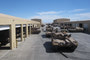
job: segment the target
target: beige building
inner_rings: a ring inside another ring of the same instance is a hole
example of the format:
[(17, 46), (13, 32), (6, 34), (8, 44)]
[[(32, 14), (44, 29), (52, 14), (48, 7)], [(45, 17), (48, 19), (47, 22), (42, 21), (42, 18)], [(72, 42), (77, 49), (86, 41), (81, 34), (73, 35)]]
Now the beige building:
[(30, 19), (34, 21), (40, 22), (40, 24), (42, 24), (42, 20), (40, 19)]
[(67, 18), (59, 18), (61, 19), (56, 19), (52, 22), (55, 24), (58, 24), (62, 22), (69, 22), (71, 20)]
[[(21, 30), (20, 36), (22, 42), (25, 38), (26, 36), (27, 38), (29, 35), (29, 31), (31, 35), (31, 30), (32, 30), (30, 25), (36, 26), (37, 28), (40, 27), (40, 23), (35, 21), (32, 21), (25, 19), (17, 17), (7, 15), (3, 14), (0, 13), (0, 26), (9, 26), (9, 32), (7, 40), (9, 37), (10, 44), (10, 48), (13, 49), (17, 47), (18, 46), (17, 42), (18, 43), (16, 36), (17, 36), (16, 29), (17, 31), (16, 26), (16, 25), (20, 25), (20, 32)], [(25, 27), (25, 37), (24, 36), (24, 27)], [(2, 33), (1, 35), (3, 35)], [(34, 28), (34, 27), (33, 26), (33, 28)], [(0, 29), (1, 29), (1, 28), (0, 27)], [(7, 34), (7, 33), (6, 32), (6, 34)], [(1, 43), (1, 42), (0, 41), (0, 43)], [(25, 25), (25, 26), (24, 26), (24, 25)]]
[(60, 26), (68, 26), (75, 27), (79, 27), (84, 28), (87, 33), (90, 33), (90, 20), (85, 20), (83, 21), (74, 21), (66, 22), (62, 22), (61, 21)]

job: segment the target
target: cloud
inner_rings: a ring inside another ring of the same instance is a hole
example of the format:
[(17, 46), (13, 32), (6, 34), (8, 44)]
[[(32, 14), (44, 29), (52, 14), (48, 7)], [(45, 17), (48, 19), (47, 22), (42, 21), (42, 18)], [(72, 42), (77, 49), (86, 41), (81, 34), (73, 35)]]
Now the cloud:
[(39, 12), (37, 13), (38, 15), (30, 17), (30, 19), (37, 18), (44, 20), (43, 21), (43, 22), (48, 23), (49, 22), (53, 22), (54, 19), (61, 18), (60, 13), (64, 12), (62, 11), (49, 11), (45, 12)]
[(49, 11), (45, 12), (38, 12), (37, 14), (41, 15), (45, 15), (56, 14), (62, 13), (64, 11)]
[[(54, 19), (58, 19), (58, 18), (70, 18), (71, 21), (76, 21), (76, 20), (89, 20), (90, 19), (90, 12), (87, 12), (87, 13), (83, 13), (86, 12), (84, 11), (85, 9), (74, 9), (74, 10), (72, 10), (69, 12), (68, 10), (66, 14), (66, 11), (47, 11), (47, 12), (39, 12), (35, 14), (39, 14), (34, 16), (32, 16), (28, 19), (39, 18), (42, 19), (44, 23), (50, 23), (50, 22), (53, 22)], [(82, 11), (82, 12), (78, 13), (79, 11)], [(75, 13), (73, 13), (74, 11)], [(84, 11), (84, 12), (83, 12)]]
[(90, 12), (86, 13), (75, 14), (82, 17), (85, 17), (90, 18)]
[(61, 16), (59, 15), (41, 15), (37, 16), (30, 17), (30, 19), (37, 18), (44, 20), (42, 21), (46, 23), (50, 22), (48, 23), (52, 22), (53, 22), (54, 19), (61, 18)]
[(85, 9), (75, 9), (70, 11), (68, 12), (78, 12), (85, 11)]
[(86, 13), (83, 13), (73, 14), (70, 16), (71, 20), (74, 20), (72, 21), (77, 20), (90, 20), (90, 12)]

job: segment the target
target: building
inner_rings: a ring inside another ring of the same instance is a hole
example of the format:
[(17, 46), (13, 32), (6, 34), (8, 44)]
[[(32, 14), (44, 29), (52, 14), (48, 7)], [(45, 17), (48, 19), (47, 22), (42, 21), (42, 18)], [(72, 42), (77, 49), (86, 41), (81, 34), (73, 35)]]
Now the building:
[(40, 22), (40, 24), (42, 24), (42, 20), (40, 19), (30, 19), (34, 21)]
[(59, 18), (61, 19), (56, 19), (52, 22), (55, 24), (60, 24), (62, 22), (69, 22), (71, 20), (67, 18)]
[(75, 27), (79, 27), (84, 28), (87, 33), (90, 33), (90, 20), (85, 20), (83, 21), (74, 21), (66, 22), (62, 22), (61, 21), (60, 26), (68, 26)]
[[(17, 42), (18, 44), (17, 37), (19, 34), (22, 42), (27, 36), (28, 38), (29, 33), (30, 35), (32, 30), (31, 28), (31, 24), (34, 26), (36, 26), (36, 28), (40, 27), (40, 23), (35, 21), (31, 21), (26, 19), (21, 18), (8, 15), (2, 14), (0, 12), (0, 45), (1, 43), (0, 47), (2, 45), (4, 45), (8, 42), (6, 42), (7, 40), (10, 44), (9, 48), (10, 46), (10, 49), (13, 49), (17, 47), (18, 46)], [(32, 28), (34, 28), (33, 26)]]

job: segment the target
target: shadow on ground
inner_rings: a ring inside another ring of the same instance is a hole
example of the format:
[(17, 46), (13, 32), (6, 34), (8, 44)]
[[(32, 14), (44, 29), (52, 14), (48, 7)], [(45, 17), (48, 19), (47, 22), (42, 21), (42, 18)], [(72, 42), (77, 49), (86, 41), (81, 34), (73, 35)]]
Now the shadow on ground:
[(51, 38), (51, 36), (47, 36), (44, 34), (40, 36), (42, 36), (42, 38)]
[(47, 38), (45, 34), (41, 35), (42, 37), (43, 38)]
[[(47, 53), (52, 53), (57, 52), (55, 51), (54, 50), (54, 49), (51, 43), (52, 42), (45, 42), (44, 45), (45, 48)], [(58, 52), (64, 52), (71, 53), (75, 51), (73, 51), (68, 48), (59, 48), (57, 51)]]
[(45, 48), (47, 53), (54, 53), (51, 43), (52, 42), (46, 42), (43, 44)]
[(0, 50), (10, 50), (10, 47), (0, 47)]
[(64, 53), (65, 52), (66, 53), (70, 53), (75, 52), (67, 48), (59, 48), (57, 51), (55, 50), (54, 49), (51, 43), (52, 42), (46, 42), (42, 45), (45, 47), (47, 53), (57, 53), (55, 52), (59, 53), (65, 57), (68, 58)]

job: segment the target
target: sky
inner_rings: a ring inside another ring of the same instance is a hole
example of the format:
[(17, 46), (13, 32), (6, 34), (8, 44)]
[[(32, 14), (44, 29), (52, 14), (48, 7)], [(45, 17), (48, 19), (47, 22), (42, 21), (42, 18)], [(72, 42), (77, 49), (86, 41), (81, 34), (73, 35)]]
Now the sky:
[(53, 22), (54, 19), (63, 18), (70, 18), (71, 21), (84, 20), (90, 20), (90, 0), (0, 0), (0, 13), (1, 13), (14, 16), (22, 18), (29, 19), (37, 18), (42, 19), (43, 23), (48, 23)]

